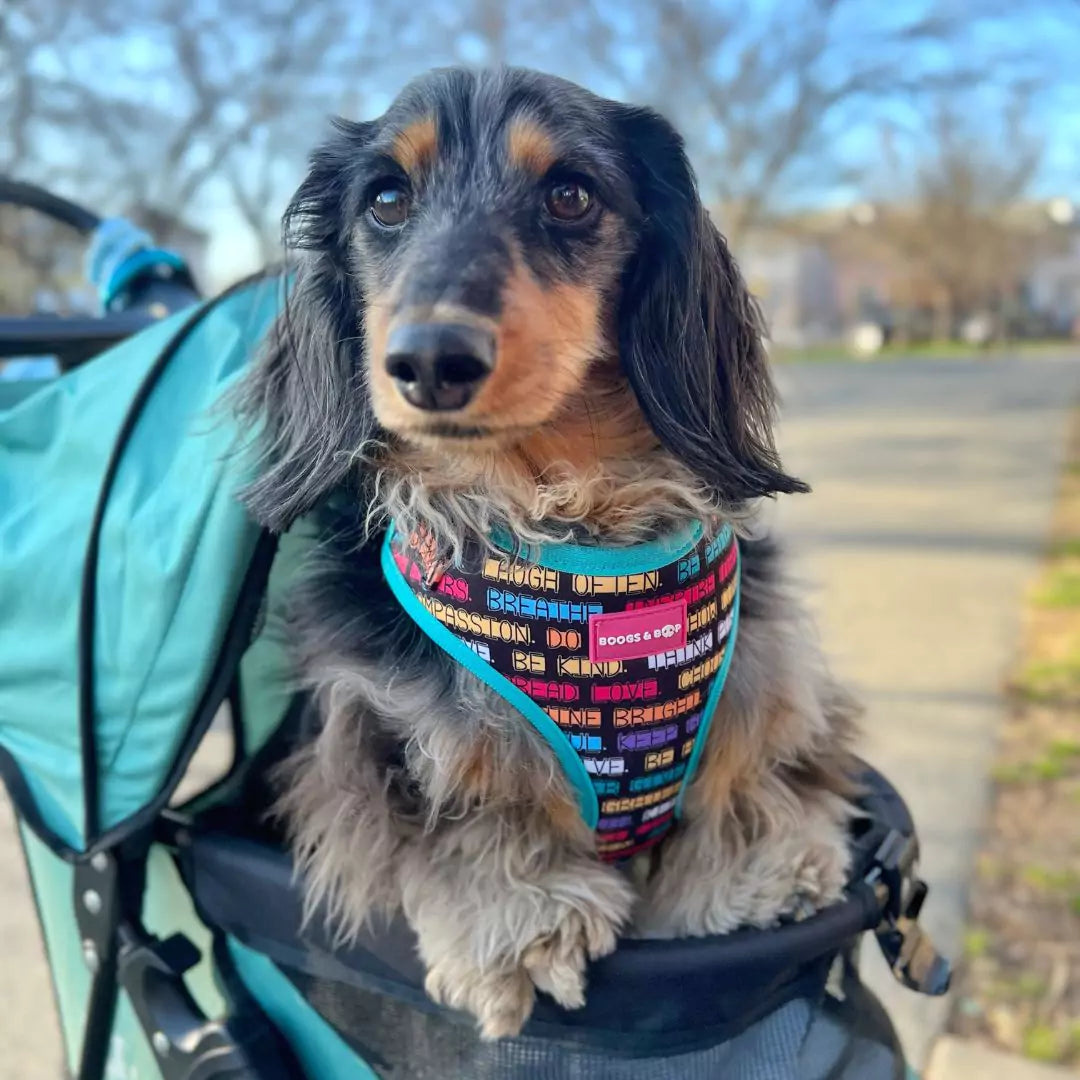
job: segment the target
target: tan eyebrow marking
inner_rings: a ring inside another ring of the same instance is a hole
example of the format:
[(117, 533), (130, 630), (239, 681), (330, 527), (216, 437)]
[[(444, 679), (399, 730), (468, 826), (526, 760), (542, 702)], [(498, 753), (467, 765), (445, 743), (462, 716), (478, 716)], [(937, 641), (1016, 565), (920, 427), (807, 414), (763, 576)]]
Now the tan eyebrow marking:
[(508, 135), (508, 153), (512, 164), (538, 175), (542, 175), (548, 171), (557, 159), (557, 152), (551, 136), (535, 121), (526, 117), (518, 117), (510, 123)]
[(428, 116), (411, 123), (398, 133), (393, 144), (393, 156), (404, 170), (411, 175), (423, 171), (434, 161), (437, 150), (437, 130), (434, 116)]

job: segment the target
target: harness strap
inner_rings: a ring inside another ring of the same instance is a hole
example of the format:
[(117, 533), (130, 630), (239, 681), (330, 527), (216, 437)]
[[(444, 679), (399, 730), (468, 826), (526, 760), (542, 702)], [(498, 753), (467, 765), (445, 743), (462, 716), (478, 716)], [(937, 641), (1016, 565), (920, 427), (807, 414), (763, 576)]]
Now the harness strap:
[(656, 844), (679, 816), (730, 668), (738, 626), (740, 552), (730, 525), (708, 532), (700, 523), (679, 535), (631, 548), (609, 549), (560, 544), (512, 555), (505, 539), (493, 549), (475, 541), (457, 561), (445, 558), (432, 534), (421, 525), (407, 535), (390, 526), (380, 556), (384, 577), (404, 611), (445, 653), (504, 699), (532, 725), (551, 748), (577, 795), (583, 818), (597, 833), (597, 853), (614, 862)]

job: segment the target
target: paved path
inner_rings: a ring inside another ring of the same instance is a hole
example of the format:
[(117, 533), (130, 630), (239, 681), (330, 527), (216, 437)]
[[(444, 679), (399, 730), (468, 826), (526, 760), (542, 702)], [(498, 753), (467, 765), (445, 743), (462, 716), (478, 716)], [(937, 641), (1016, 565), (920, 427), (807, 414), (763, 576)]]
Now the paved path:
[(52, 995), (42, 949), (41, 934), (34, 915), (20, 850), (9, 805), (0, 784), (0, 959), (0, 1080), (60, 1080), (62, 1057)]
[[(923, 842), (925, 872), (935, 888), (924, 919), (940, 944), (956, 953), (962, 923), (965, 886), (986, 798), (986, 772), (1002, 710), (999, 688), (1015, 648), (1020, 600), (1045, 535), (1068, 404), (1080, 394), (1079, 357), (1073, 362), (1040, 360), (787, 367), (779, 375), (788, 406), (782, 438), (788, 466), (815, 484), (814, 495), (785, 501), (778, 514), (793, 538), (802, 571), (820, 587), (813, 600), (821, 612), (824, 640), (839, 672), (859, 685), (869, 705), (866, 754), (898, 783), (913, 808)], [(0, 1080), (57, 1080), (59, 1059), (50, 996), (6, 808), (0, 809)], [(867, 973), (893, 1012), (914, 1062), (921, 1063), (944, 1014), (941, 1005), (898, 990), (872, 948), (867, 950)]]
[[(838, 673), (854, 682), (867, 704), (865, 754), (897, 784), (913, 811), (922, 843), (923, 869), (932, 889), (923, 920), (940, 946), (958, 956), (969, 874), (988, 795), (987, 773), (1002, 715), (1001, 686), (1015, 655), (1023, 590), (1032, 576), (1047, 530), (1070, 404), (1080, 396), (1079, 355), (1069, 360), (1003, 360), (785, 367), (779, 376), (787, 414), (781, 440), (787, 466), (815, 486), (813, 495), (789, 500), (778, 511), (820, 616), (824, 643)], [(894, 1016), (913, 1064), (923, 1066), (930, 1042), (944, 1020), (945, 1004), (912, 994), (895, 985), (875, 946), (868, 942), (864, 964), (869, 979)]]
[(924, 1080), (1020, 1080), (1075, 1080), (1077, 1073), (1067, 1066), (1045, 1064), (992, 1048), (982, 1043), (947, 1035), (937, 1040), (931, 1053)]

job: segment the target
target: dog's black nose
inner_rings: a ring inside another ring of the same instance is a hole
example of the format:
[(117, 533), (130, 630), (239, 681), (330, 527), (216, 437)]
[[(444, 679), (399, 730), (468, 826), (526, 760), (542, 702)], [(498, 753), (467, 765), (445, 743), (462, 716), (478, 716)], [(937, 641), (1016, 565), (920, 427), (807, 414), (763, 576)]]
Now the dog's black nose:
[(405, 400), (415, 407), (431, 411), (445, 411), (463, 408), (472, 398), (494, 367), (495, 342), (492, 333), (465, 324), (449, 323), (414, 323), (398, 327), (389, 335), (385, 366)]

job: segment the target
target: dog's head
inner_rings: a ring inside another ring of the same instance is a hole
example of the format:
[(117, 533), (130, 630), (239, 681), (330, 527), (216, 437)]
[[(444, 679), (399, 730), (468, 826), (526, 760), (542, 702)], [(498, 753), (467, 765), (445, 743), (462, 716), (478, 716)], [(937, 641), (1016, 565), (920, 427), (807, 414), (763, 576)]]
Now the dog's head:
[(635, 422), (726, 504), (803, 487), (780, 469), (770, 434), (774, 394), (763, 351), (757, 311), (727, 248), (703, 209), (679, 134), (652, 111), (604, 100), (563, 80), (522, 70), (477, 73), (456, 69), (433, 72), (409, 85), (381, 119), (365, 123), (338, 122), (335, 136), (317, 152), (286, 216), (286, 239), (303, 254), (297, 282), (271, 348), (253, 375), (248, 392), (267, 424), (267, 468), (249, 495), (258, 516), (280, 528), (344, 479), (359, 449), (375, 438), (451, 456), (511, 451), (565, 421), (595, 379), (626, 380), (637, 400)]

